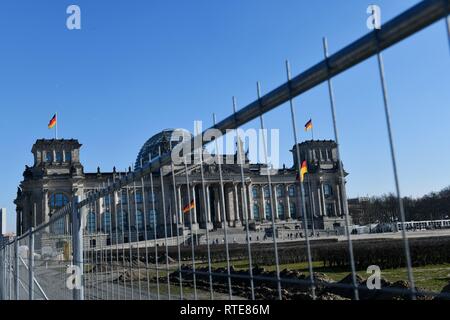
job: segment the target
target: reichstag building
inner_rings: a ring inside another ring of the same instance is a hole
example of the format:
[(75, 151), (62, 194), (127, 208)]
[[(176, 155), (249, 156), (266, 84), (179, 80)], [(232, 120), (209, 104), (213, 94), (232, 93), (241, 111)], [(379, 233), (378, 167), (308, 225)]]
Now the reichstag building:
[[(200, 234), (206, 230), (216, 230), (224, 227), (218, 167), (216, 162), (203, 165), (205, 188), (205, 196), (203, 192), (200, 165), (189, 167), (189, 186), (183, 166), (167, 166), (162, 168), (163, 178), (157, 172), (152, 175), (152, 186), (147, 178), (143, 181), (99, 200), (94, 208), (86, 208), (83, 212), (86, 233), (104, 234), (107, 242), (142, 240), (146, 237), (143, 230), (147, 230), (147, 239), (163, 237), (165, 232), (172, 236), (177, 231), (185, 235), (190, 233), (191, 228)], [(81, 144), (75, 139), (39, 139), (32, 147), (34, 166), (26, 166), (15, 200), (17, 219), (17, 235), (23, 234), (31, 227), (48, 221), (53, 214), (76, 196), (83, 197), (122, 177), (127, 172), (118, 172), (115, 168), (110, 172), (102, 172), (99, 167), (96, 172), (85, 172), (80, 157)], [(254, 229), (271, 223), (273, 213), (277, 226), (287, 228), (302, 225), (301, 212), (302, 208), (300, 188), (295, 164), (292, 168), (284, 167), (276, 170), (271, 174), (273, 199), (271, 200), (267, 176), (267, 165), (251, 163), (246, 154), (244, 166), (245, 184), (241, 178), (241, 165), (224, 163), (222, 167), (225, 196), (225, 216), (228, 227), (244, 230), (244, 213), (248, 214), (249, 223)], [(330, 140), (322, 141), (310, 140), (293, 147), (293, 163), (297, 163), (295, 147), (299, 148), (301, 158), (307, 161), (308, 170), (304, 182), (306, 212), (308, 228), (314, 227), (318, 230), (330, 230), (344, 226), (344, 204), (347, 200), (345, 189), (342, 190), (335, 142)], [(136, 161), (135, 169), (162, 151), (171, 150), (178, 142), (172, 139), (173, 129), (167, 129), (151, 137), (141, 148)], [(61, 224), (52, 227), (54, 232), (64, 232), (68, 227), (68, 222), (61, 219)], [(194, 204), (190, 215), (183, 212), (183, 208), (190, 203)], [(248, 207), (244, 210), (244, 193)]]

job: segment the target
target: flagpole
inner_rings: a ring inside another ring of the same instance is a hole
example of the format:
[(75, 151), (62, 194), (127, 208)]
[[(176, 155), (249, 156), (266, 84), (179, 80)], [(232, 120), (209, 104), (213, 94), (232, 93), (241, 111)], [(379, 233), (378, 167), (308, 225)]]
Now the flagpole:
[(311, 129), (312, 140), (314, 140), (314, 130), (313, 125)]
[(58, 116), (56, 111), (55, 114), (56, 117), (54, 118), (56, 119), (55, 132), (55, 140), (59, 139), (58, 138)]

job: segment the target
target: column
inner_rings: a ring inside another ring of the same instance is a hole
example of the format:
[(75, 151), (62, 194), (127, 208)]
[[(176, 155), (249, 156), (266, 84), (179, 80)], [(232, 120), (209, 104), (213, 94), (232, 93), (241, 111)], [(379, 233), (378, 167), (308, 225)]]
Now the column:
[(214, 199), (215, 215), (215, 219), (216, 223), (220, 223), (222, 222), (221, 211), (221, 205), (222, 207), (221, 201), (221, 197), (219, 189), (220, 189), (220, 186), (218, 186), (214, 188)]
[[(271, 214), (274, 214), (275, 221), (279, 220), (278, 204), (277, 189), (277, 185), (275, 184), (273, 185), (272, 186), (273, 203), (272, 208), (273, 206), (273, 213)], [(272, 200), (271, 198), (271, 202), (272, 204)]]
[(288, 184), (284, 184), (285, 202), (285, 215), (286, 215), (285, 219), (287, 220), (291, 220), (291, 211), (290, 204), (289, 189)]
[[(43, 220), (46, 224), (48, 222), (50, 218), (49, 213), (50, 215), (49, 202), (49, 193), (48, 189), (44, 189), (43, 192), (43, 198), (42, 215), (43, 213), (42, 222)], [(48, 233), (50, 232), (50, 228), (48, 227), (47, 226), (44, 230)]]
[(326, 205), (325, 196), (324, 192), (323, 181), (320, 181), (320, 188), (323, 204), (323, 215), (326, 216), (327, 216), (327, 212)]
[(192, 184), (191, 189), (191, 197), (190, 201), (194, 201), (194, 208), (192, 214), (192, 220), (193, 228), (196, 224), (197, 226), (197, 206), (195, 192), (195, 185)]
[[(342, 206), (343, 210), (342, 215), (349, 214), (348, 210), (348, 206), (346, 190), (345, 183), (345, 178), (341, 177), (339, 178), (340, 186), (340, 194)], [(350, 215), (349, 218), (351, 218)]]
[(341, 202), (340, 189), (339, 184), (336, 184), (337, 201), (338, 203), (337, 202), (338, 210), (338, 215), (340, 216), (344, 215), (342, 213), (343, 211), (341, 206)]
[[(111, 223), (113, 231), (114, 232), (115, 232), (116, 224), (116, 219), (117, 221), (117, 228), (119, 224), (117, 213), (118, 213), (117, 206), (119, 202), (118, 192), (116, 191), (114, 191), (111, 197), (111, 201), (110, 205), (111, 209)], [(150, 210), (151, 206), (148, 208), (148, 212)], [(147, 223), (149, 224), (148, 220)], [(146, 214), (148, 213), (143, 213)]]
[(210, 186), (209, 184), (205, 186), (206, 192), (206, 199), (207, 209), (206, 207), (207, 213), (208, 223), (211, 223), (211, 212), (210, 195)]
[(48, 222), (50, 217), (49, 216), (49, 204), (48, 193), (49, 193), (47, 189), (44, 189), (43, 194), (44, 192), (43, 202), (44, 200), (43, 207), (43, 212), (44, 218), (43, 216), (43, 221)]
[(320, 216), (324, 216), (322, 208), (321, 194), (320, 189), (320, 185), (317, 190), (317, 196), (318, 200), (319, 212)]
[[(104, 204), (104, 199), (99, 197), (97, 206), (98, 210), (98, 215), (97, 228), (101, 231), (99, 232), (103, 232), (104, 227), (103, 222), (104, 222), (103, 217), (103, 215), (105, 211), (103, 208)], [(134, 193), (133, 196), (133, 213), (132, 217), (134, 217), (134, 218), (131, 223), (132, 223), (132, 227), (134, 225), (133, 222), (135, 223), (135, 217), (136, 213), (134, 207)]]
[(234, 208), (234, 204), (233, 187), (232, 186), (229, 186), (225, 187), (226, 213), (228, 225), (231, 226), (232, 226), (235, 219), (234, 218), (234, 214), (235, 212)]
[(253, 221), (255, 219), (253, 209), (253, 201), (254, 203), (253, 196), (253, 187), (251, 183), (248, 186), (246, 192), (247, 190), (248, 198), (247, 196), (248, 202), (247, 206), (248, 212), (248, 217), (249, 221)]
[(241, 224), (239, 208), (239, 196), (238, 192), (237, 183), (234, 183), (233, 186), (234, 204), (234, 227), (243, 225)]
[(261, 221), (265, 221), (266, 219), (266, 205), (264, 193), (264, 185), (260, 185), (260, 195), (261, 193), (260, 202), (261, 203), (260, 207), (262, 210), (262, 215), (260, 209), (260, 219)]
[(213, 230), (214, 228), (213, 223), (212, 225), (211, 212), (210, 193), (210, 188), (209, 184), (207, 184), (205, 185), (206, 199), (206, 209), (205, 207), (207, 219), (206, 224), (206, 228), (209, 230)]
[(184, 216), (182, 211), (183, 207), (181, 193), (181, 186), (177, 186), (177, 191), (178, 205), (177, 209), (178, 209), (179, 220), (179, 224), (182, 226), (184, 226)]

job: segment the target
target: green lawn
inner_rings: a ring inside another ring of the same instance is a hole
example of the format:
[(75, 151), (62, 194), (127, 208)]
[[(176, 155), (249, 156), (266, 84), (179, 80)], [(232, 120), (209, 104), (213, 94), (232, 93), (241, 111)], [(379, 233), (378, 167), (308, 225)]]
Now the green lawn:
[[(440, 291), (445, 286), (450, 283), (450, 264), (441, 264), (437, 265), (429, 265), (421, 267), (414, 267), (413, 270), (414, 279), (417, 287), (430, 291)], [(339, 281), (345, 277), (351, 272), (349, 270), (334, 268), (324, 267), (322, 262), (316, 260), (313, 264), (313, 271), (326, 274), (329, 278), (335, 281)], [(400, 268), (396, 269), (389, 269), (381, 270), (381, 277), (389, 281), (394, 282), (400, 280), (408, 280), (407, 272), (407, 268)], [(301, 262), (303, 263), (285, 264), (280, 265), (280, 270), (286, 269), (293, 270), (297, 270), (307, 275), (309, 274), (308, 262)], [(248, 269), (249, 265), (248, 261), (244, 260), (232, 261), (231, 264), (236, 270), (244, 270)], [(212, 263), (213, 268), (225, 267), (227, 266), (226, 262)], [(358, 270), (357, 274), (364, 278), (366, 278), (370, 275), (366, 273), (366, 270)], [(277, 268), (273, 265), (269, 266), (261, 265), (259, 266), (264, 268), (268, 271), (273, 271)], [(204, 263), (197, 266), (207, 266), (209, 265)]]

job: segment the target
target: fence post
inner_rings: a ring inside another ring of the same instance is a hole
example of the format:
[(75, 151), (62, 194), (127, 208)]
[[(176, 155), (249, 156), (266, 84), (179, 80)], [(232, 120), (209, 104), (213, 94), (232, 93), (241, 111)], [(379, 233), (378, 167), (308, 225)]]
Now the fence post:
[(19, 242), (17, 238), (15, 240), (15, 254), (14, 277), (14, 284), (15, 300), (19, 300)]
[(29, 237), (29, 249), (28, 253), (29, 255), (28, 260), (29, 258), (28, 265), (29, 277), (28, 281), (29, 281), (28, 285), (29, 289), (29, 300), (34, 300), (34, 227), (31, 227)]
[(80, 287), (75, 287), (73, 291), (73, 300), (84, 300), (84, 281), (83, 272), (84, 274), (83, 265), (83, 233), (81, 220), (81, 209), (78, 208), (79, 200), (78, 196), (74, 196), (72, 203), (72, 234), (73, 256), (73, 264), (78, 268), (79, 276), (81, 277), (80, 281), (81, 285)]

